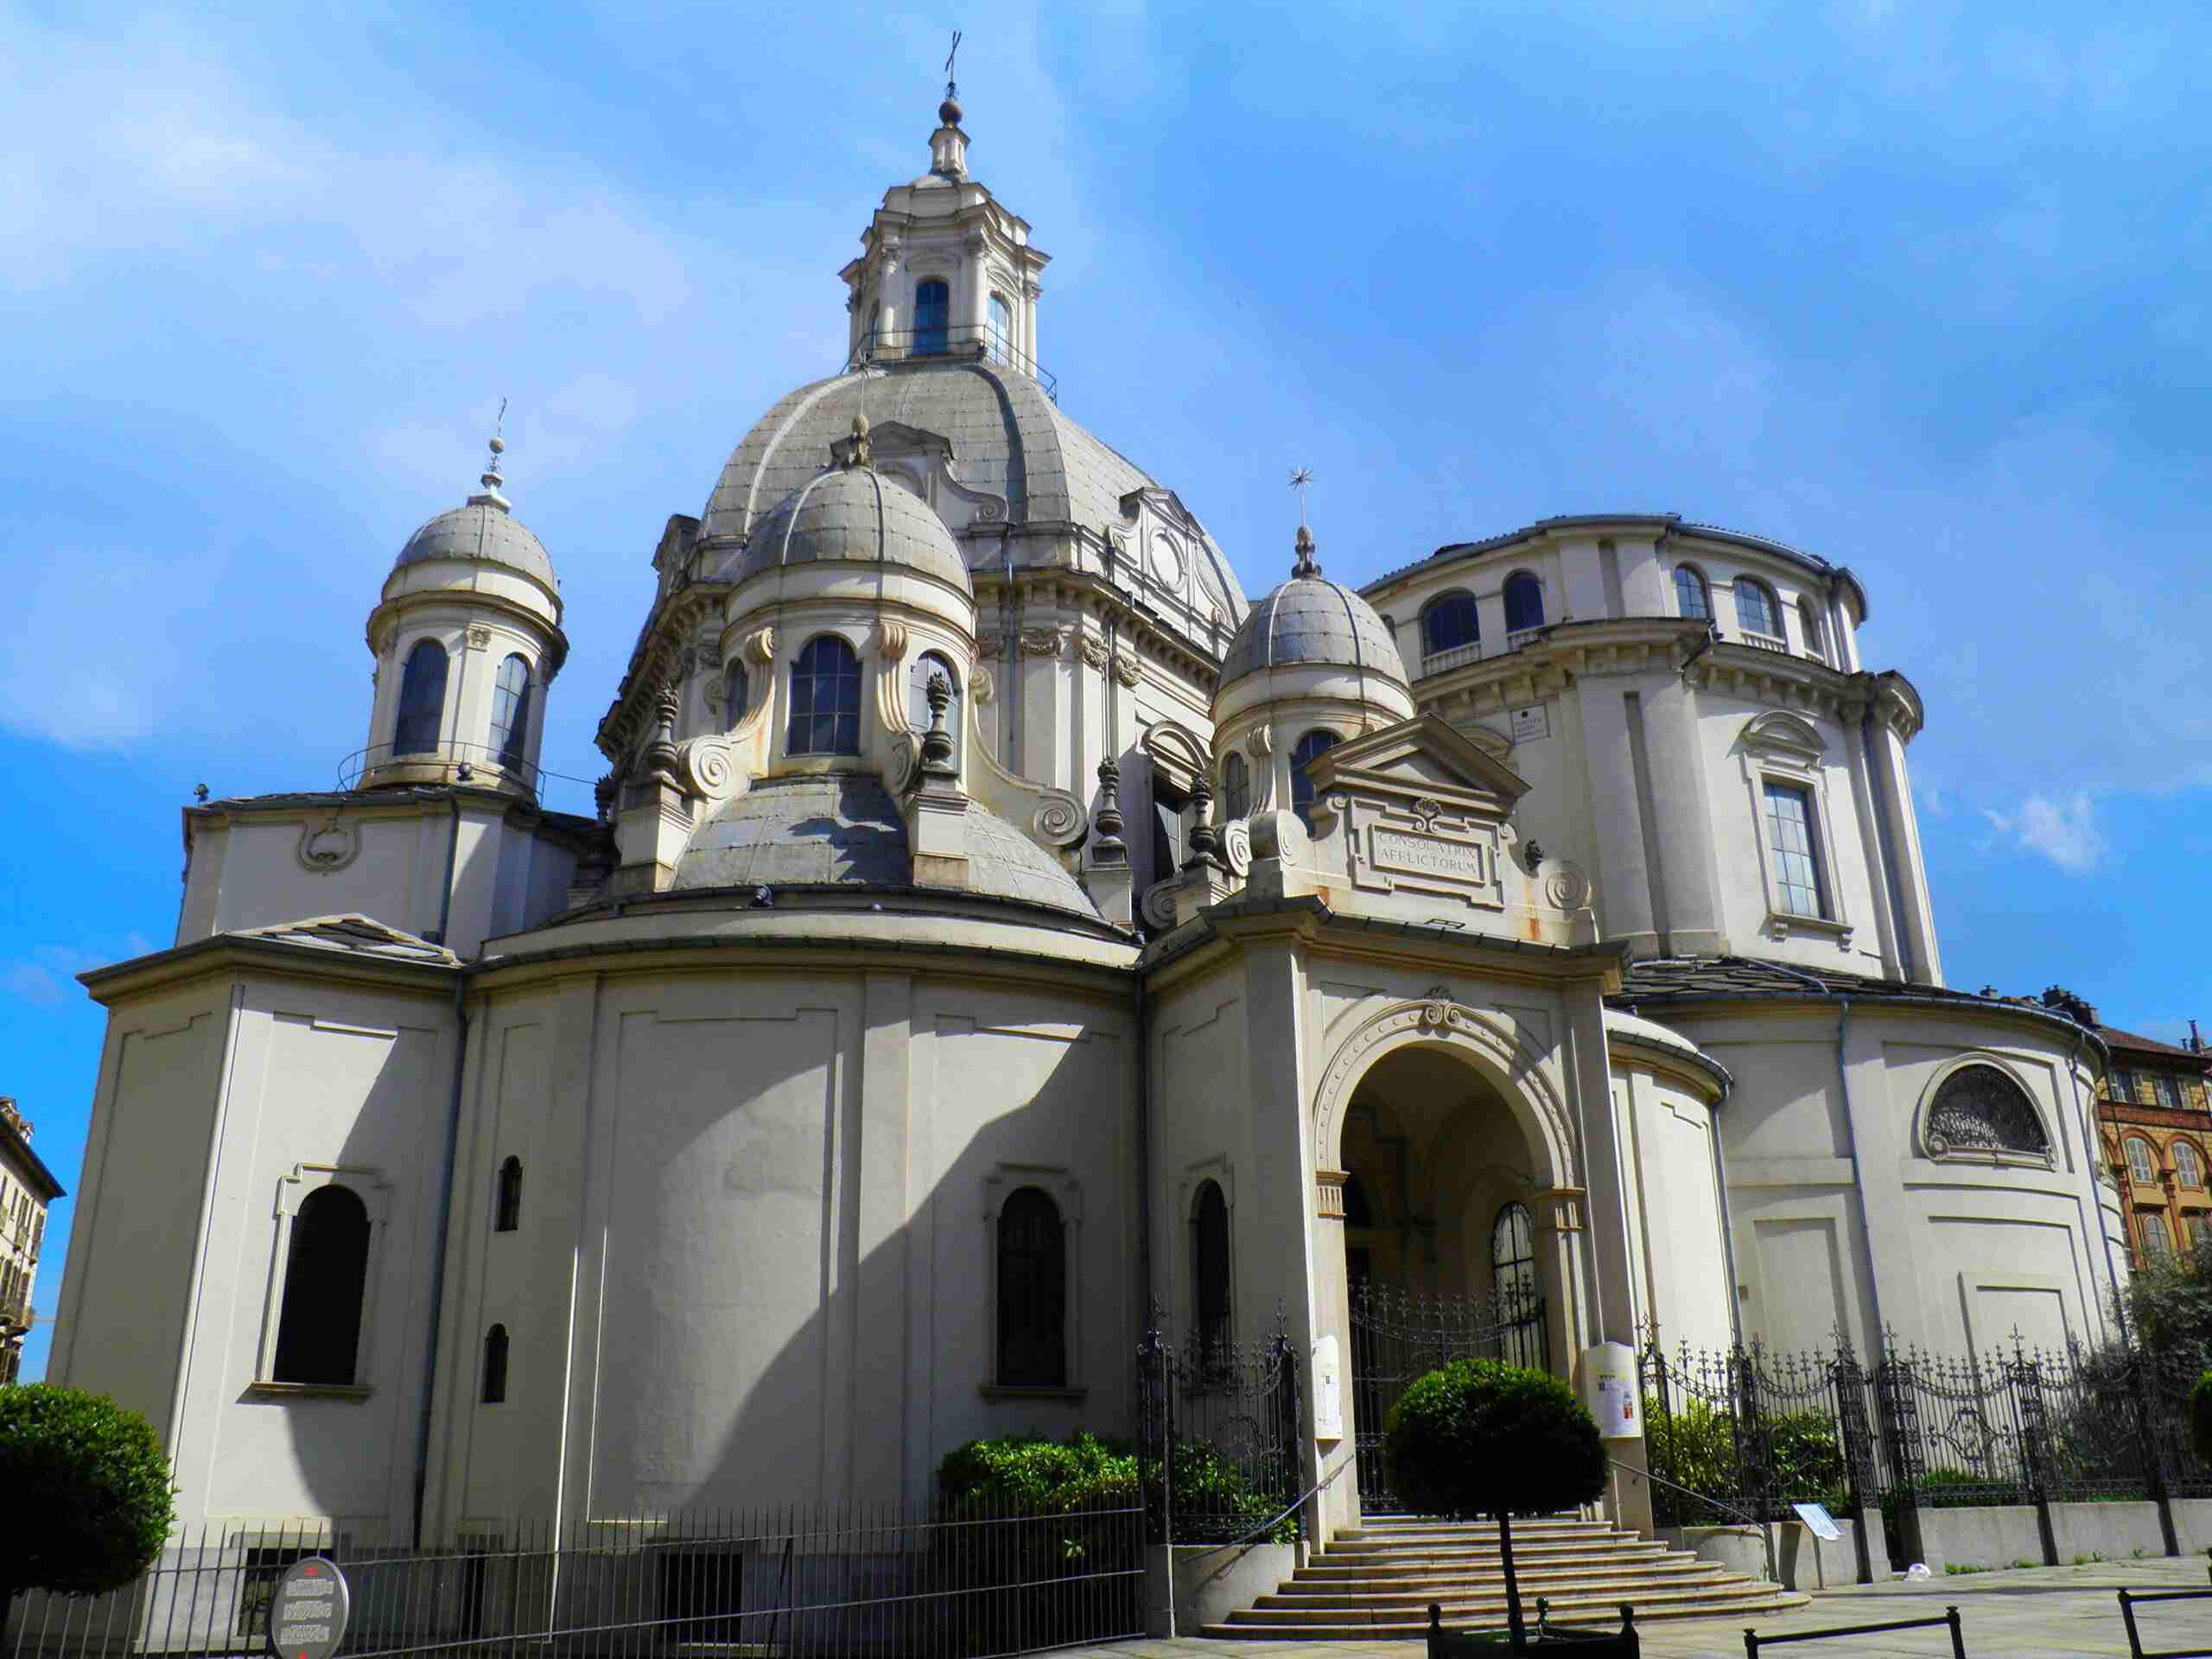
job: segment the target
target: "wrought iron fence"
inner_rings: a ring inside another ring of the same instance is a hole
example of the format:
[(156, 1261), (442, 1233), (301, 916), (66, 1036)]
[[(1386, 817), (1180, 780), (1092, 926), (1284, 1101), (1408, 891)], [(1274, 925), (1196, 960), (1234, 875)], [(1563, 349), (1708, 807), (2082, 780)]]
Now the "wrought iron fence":
[(1639, 1353), (1655, 1510), (1661, 1525), (1716, 1523), (1736, 1513), (1787, 1519), (1794, 1502), (1814, 1501), (1851, 1514), (1879, 1510), (1892, 1554), (1917, 1553), (1918, 1514), (1927, 1509), (2022, 1504), (2037, 1508), (2047, 1554), (2056, 1558), (2049, 1508), (2054, 1502), (2154, 1501), (2171, 1543), (2172, 1498), (2212, 1493), (2212, 1475), (2189, 1449), (2186, 1397), (2202, 1367), (2194, 1358), (2126, 1350), (2041, 1351), (2018, 1343), (2004, 1353), (1948, 1356), (1892, 1345), (1868, 1366), (1849, 1349), (1783, 1354), (1754, 1345), (1724, 1351), (1666, 1350), (1652, 1340)]
[(456, 1659), (702, 1656), (798, 1659), (803, 1656), (928, 1656), (931, 1659), (974, 1659), (1135, 1636), (1143, 1632), (1143, 1508), (1134, 1500), (1066, 1513), (963, 1514), (863, 1507), (599, 1519), (562, 1530), (542, 1523), (474, 1532), (441, 1548), (380, 1548), (322, 1529), (239, 1531), (236, 1522), (173, 1541), (155, 1568), (129, 1589), (100, 1598), (20, 1597), (0, 1626), (0, 1654), (10, 1659), (103, 1659), (109, 1655), (265, 1655), (269, 1608), (284, 1567), (311, 1554), (336, 1560), (350, 1582), (353, 1611), (340, 1654), (348, 1659), (437, 1654)]
[(1408, 1385), (1427, 1372), (1462, 1358), (1486, 1358), (1548, 1371), (1549, 1354), (1544, 1299), (1532, 1290), (1508, 1290), (1494, 1296), (1429, 1294), (1361, 1279), (1353, 1285), (1351, 1313), (1351, 1384), (1355, 1419), (1355, 1445), (1362, 1509), (1370, 1514), (1395, 1513), (1401, 1506), (1391, 1492), (1383, 1446), (1388, 1414)]
[(1297, 1516), (1288, 1514), (1303, 1486), (1300, 1354), (1279, 1309), (1272, 1334), (1258, 1341), (1241, 1343), (1193, 1335), (1178, 1343), (1157, 1308), (1138, 1350), (1141, 1452), (1150, 1537), (1154, 1541), (1225, 1542), (1259, 1530), (1280, 1542), (1296, 1537)]

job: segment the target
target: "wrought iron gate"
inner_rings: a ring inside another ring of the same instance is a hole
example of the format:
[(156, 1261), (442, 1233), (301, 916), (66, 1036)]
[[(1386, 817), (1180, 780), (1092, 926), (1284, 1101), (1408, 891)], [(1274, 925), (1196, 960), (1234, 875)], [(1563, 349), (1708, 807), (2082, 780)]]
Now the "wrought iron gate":
[(1356, 1451), (1362, 1510), (1367, 1513), (1393, 1513), (1400, 1507), (1391, 1492), (1383, 1446), (1385, 1426), (1389, 1411), (1408, 1385), (1428, 1371), (1462, 1358), (1485, 1358), (1548, 1371), (1550, 1368), (1544, 1299), (1532, 1291), (1509, 1290), (1494, 1296), (1431, 1295), (1360, 1279), (1351, 1286), (1351, 1382), (1356, 1422)]

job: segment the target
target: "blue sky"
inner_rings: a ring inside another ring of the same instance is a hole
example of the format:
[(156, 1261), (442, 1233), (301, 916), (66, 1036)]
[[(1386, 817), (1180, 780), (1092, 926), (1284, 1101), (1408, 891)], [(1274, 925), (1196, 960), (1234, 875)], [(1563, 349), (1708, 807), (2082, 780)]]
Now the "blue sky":
[[(924, 169), (946, 34), (958, 24), (971, 164), (1052, 251), (1039, 342), (1069, 412), (1179, 491), (1261, 592), (1287, 568), (1294, 463), (1317, 469), (1312, 512), (1329, 573), (1354, 580), (1552, 512), (1664, 510), (1786, 540), (1859, 570), (1872, 597), (1862, 650), (1921, 687), (1929, 720), (1911, 755), (1948, 979), (2024, 992), (2066, 982), (2118, 1023), (2173, 1037), (2212, 1008), (2202, 943), (2212, 921), (2212, 704), (2205, 695), (2208, 391), (2212, 391), (2212, 147), (2202, 116), (2212, 18), (2202, 6), (1647, 3), (1335, 10), (1087, 8), (354, 8), (345, 14), (18, 7), (0, 3), (0, 556), (14, 608), (0, 670), (0, 767), (16, 781), (0, 842), (0, 1075), (64, 1182), (75, 1185), (105, 1020), (70, 976), (170, 939), (182, 856), (177, 811), (196, 781), (226, 794), (326, 785), (364, 737), (371, 668), (360, 631), (389, 561), (415, 525), (471, 488), (493, 412), (510, 397), (508, 491), (562, 570), (573, 652), (550, 698), (547, 765), (579, 776), (651, 593), (649, 556), (668, 512), (698, 512), (729, 448), (778, 394), (837, 366), (844, 346), (840, 268), (884, 188)], [(50, 1319), (63, 1260), (52, 1248), (36, 1298)]]

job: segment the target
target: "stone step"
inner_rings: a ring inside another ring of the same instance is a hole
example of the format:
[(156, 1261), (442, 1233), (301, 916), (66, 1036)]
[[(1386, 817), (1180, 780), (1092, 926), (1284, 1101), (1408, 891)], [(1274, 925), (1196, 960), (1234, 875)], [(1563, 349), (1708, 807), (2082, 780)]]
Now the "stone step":
[[(1464, 1535), (1496, 1538), (1499, 1529), (1494, 1522), (1397, 1521), (1369, 1521), (1357, 1527), (1341, 1529), (1332, 1535), (1338, 1539), (1371, 1539), (1391, 1540)], [(1610, 1522), (1574, 1517), (1560, 1517), (1516, 1522), (1513, 1530), (1515, 1536), (1618, 1533), (1620, 1529)]]
[[(1340, 1550), (1333, 1544), (1311, 1556), (1311, 1565), (1354, 1571), (1387, 1572), (1432, 1564), (1502, 1563), (1503, 1552), (1496, 1548), (1474, 1545), (1455, 1549), (1433, 1546), (1403, 1551)], [(1540, 1564), (1571, 1560), (1653, 1557), (1670, 1553), (1665, 1544), (1630, 1538), (1597, 1543), (1564, 1543), (1524, 1548), (1516, 1542), (1513, 1554), (1516, 1565), (1523, 1561)]]
[[(1712, 1588), (1695, 1593), (1653, 1593), (1549, 1598), (1550, 1618), (1555, 1624), (1617, 1625), (1620, 1603), (1632, 1605), (1637, 1622), (1781, 1611), (1808, 1605), (1809, 1599), (1763, 1581), (1743, 1580), (1735, 1594)], [(1224, 1623), (1205, 1625), (1200, 1633), (1210, 1637), (1239, 1639), (1355, 1640), (1421, 1637), (1427, 1629), (1427, 1603), (1418, 1608), (1241, 1610)], [(1453, 1628), (1503, 1626), (1507, 1616), (1503, 1596), (1477, 1600), (1437, 1599), (1445, 1624)], [(1523, 1615), (1533, 1621), (1535, 1612), (1532, 1597), (1523, 1594)]]
[[(1281, 1584), (1269, 1600), (1351, 1605), (1364, 1603), (1376, 1605), (1420, 1604), (1451, 1596), (1503, 1595), (1503, 1580), (1499, 1577), (1474, 1580), (1458, 1578), (1396, 1581), (1382, 1584), (1295, 1580)], [(1523, 1594), (1589, 1593), (1624, 1586), (1661, 1588), (1695, 1583), (1726, 1584), (1732, 1576), (1715, 1563), (1694, 1562), (1650, 1572), (1610, 1569), (1535, 1576), (1516, 1574)]]

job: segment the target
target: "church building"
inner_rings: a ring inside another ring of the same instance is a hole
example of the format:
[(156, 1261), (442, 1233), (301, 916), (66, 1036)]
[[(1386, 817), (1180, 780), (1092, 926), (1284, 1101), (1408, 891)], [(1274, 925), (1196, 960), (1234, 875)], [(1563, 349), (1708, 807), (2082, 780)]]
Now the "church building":
[[(350, 786), (187, 805), (183, 900), (172, 946), (84, 976), (109, 1018), (49, 1375), (147, 1413), (175, 1457), (181, 1519), (239, 1530), (308, 1522), (371, 1542), (765, 1501), (922, 1501), (946, 1452), (978, 1435), (1130, 1432), (1135, 1347), (1156, 1302), (1175, 1331), (1243, 1341), (1283, 1325), (1301, 1355), (1307, 1472), (1337, 1470), (1364, 1438), (1353, 1325), (1365, 1287), (1510, 1304), (1519, 1356), (1580, 1383), (1607, 1344), (1992, 1346), (2104, 1338), (2126, 1240), (2092, 1122), (2102, 1040), (2062, 1010), (1947, 989), (1908, 774), (1923, 701), (1904, 675), (1861, 661), (1871, 597), (1851, 570), (1778, 543), (1649, 512), (1582, 512), (1419, 556), (1361, 588), (1332, 575), (1325, 524), (1242, 558), (1282, 574), (1254, 599), (1186, 499), (1071, 419), (1042, 369), (1045, 255), (1025, 221), (971, 174), (959, 105), (947, 98), (921, 175), (887, 190), (838, 278), (849, 324), (844, 365), (770, 407), (652, 543), (636, 645), (619, 686), (563, 683), (570, 627), (549, 547), (515, 515), (498, 440), (479, 488), (406, 539), (365, 620), (376, 685)], [(609, 693), (595, 819), (540, 805), (549, 700)], [(1382, 1503), (1364, 1467), (1316, 1498), (1316, 1536)]]

